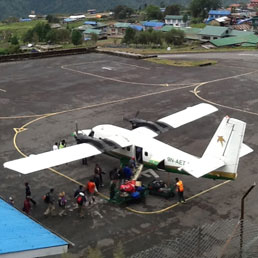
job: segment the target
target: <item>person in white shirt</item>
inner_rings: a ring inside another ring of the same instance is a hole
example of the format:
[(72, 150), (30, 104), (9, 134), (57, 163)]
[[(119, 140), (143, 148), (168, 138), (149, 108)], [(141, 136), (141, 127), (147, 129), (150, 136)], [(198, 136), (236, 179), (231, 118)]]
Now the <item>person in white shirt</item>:
[(56, 142), (53, 146), (53, 150), (58, 150), (58, 143)]

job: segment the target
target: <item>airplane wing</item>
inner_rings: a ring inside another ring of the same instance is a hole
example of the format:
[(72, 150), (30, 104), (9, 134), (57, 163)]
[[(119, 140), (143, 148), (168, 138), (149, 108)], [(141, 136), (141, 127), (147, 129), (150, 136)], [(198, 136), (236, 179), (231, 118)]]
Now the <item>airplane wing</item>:
[(217, 108), (209, 104), (203, 103), (190, 107), (189, 107), (183, 110), (158, 120), (158, 122), (161, 122), (165, 124), (174, 128), (176, 128), (205, 116), (210, 114), (218, 110)]
[(191, 107), (189, 107), (183, 110), (173, 114), (160, 119), (159, 120), (155, 122), (147, 121), (141, 122), (141, 125), (134, 129), (132, 130), (148, 136), (153, 138), (159, 135), (160, 133), (165, 132), (172, 128), (177, 128), (183, 125), (191, 122), (205, 116), (217, 111), (218, 109), (215, 107), (209, 104), (205, 103), (201, 103)]
[(80, 144), (53, 151), (46, 152), (41, 154), (33, 155), (24, 158), (18, 159), (4, 163), (4, 167), (9, 169), (14, 170), (23, 174), (28, 174), (40, 170), (56, 166), (62, 164), (81, 159), (96, 155), (102, 153), (97, 148), (91, 145), (86, 143)]

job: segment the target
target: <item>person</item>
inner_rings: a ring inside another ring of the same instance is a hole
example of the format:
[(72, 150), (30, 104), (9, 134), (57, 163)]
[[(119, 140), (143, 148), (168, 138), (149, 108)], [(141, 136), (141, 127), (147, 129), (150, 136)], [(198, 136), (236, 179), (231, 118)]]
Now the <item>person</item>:
[(58, 143), (56, 141), (55, 144), (53, 146), (53, 151), (58, 150)]
[(66, 210), (66, 206), (67, 200), (65, 196), (65, 192), (61, 192), (60, 194), (59, 192), (58, 202), (59, 206), (61, 209), (60, 213), (59, 211), (59, 216), (67, 215)]
[(64, 140), (62, 140), (59, 145), (59, 149), (65, 148), (66, 146), (66, 141)]
[(184, 194), (184, 188), (182, 180), (179, 180), (179, 178), (174, 179), (176, 180), (176, 189), (178, 196), (178, 202), (185, 203)]
[(29, 197), (30, 201), (34, 204), (32, 205), (36, 205), (36, 201), (32, 199), (31, 194), (31, 192), (30, 187), (28, 182), (25, 182), (25, 197)]
[(128, 165), (126, 166), (125, 166), (123, 170), (125, 179), (128, 180), (130, 180), (132, 176), (132, 172)]
[(75, 197), (76, 199), (80, 192), (83, 192), (83, 186), (81, 185), (80, 184), (77, 190), (76, 188), (76, 191), (74, 193), (74, 199)]
[(50, 213), (53, 217), (55, 214), (55, 205), (54, 201), (55, 203), (54, 192), (54, 188), (52, 188), (51, 187), (50, 192), (47, 193), (45, 197), (45, 201), (48, 205), (48, 206), (45, 212), (44, 213), (45, 217), (46, 216)]
[(10, 196), (9, 199), (8, 203), (13, 206), (14, 206), (14, 201), (12, 196)]
[(97, 164), (95, 166), (94, 175), (99, 177), (99, 182), (100, 186), (103, 186), (101, 187), (105, 186), (103, 184), (103, 180), (102, 176), (103, 172), (101, 167)]
[(130, 161), (129, 159), (129, 165), (128, 163), (129, 167), (130, 168), (134, 171), (135, 167), (136, 169), (136, 164), (135, 157), (131, 157)]
[(99, 192), (100, 182), (100, 178), (98, 174), (94, 174), (93, 179), (97, 189)]
[(116, 190), (116, 180), (112, 180), (110, 186), (110, 200), (112, 200), (114, 198)]
[(80, 192), (76, 198), (76, 201), (78, 205), (78, 212), (80, 217), (83, 218), (84, 216), (83, 206), (84, 208), (83, 204), (86, 202), (85, 194), (82, 192)]
[(86, 188), (88, 192), (89, 196), (89, 206), (92, 202), (95, 203), (95, 198), (94, 196), (95, 192), (99, 192), (98, 191), (96, 187), (95, 183), (93, 179), (90, 179), (90, 180), (87, 184)]
[(27, 213), (28, 215), (30, 213), (31, 207), (30, 202), (30, 198), (28, 195), (25, 199), (23, 209), (23, 211)]

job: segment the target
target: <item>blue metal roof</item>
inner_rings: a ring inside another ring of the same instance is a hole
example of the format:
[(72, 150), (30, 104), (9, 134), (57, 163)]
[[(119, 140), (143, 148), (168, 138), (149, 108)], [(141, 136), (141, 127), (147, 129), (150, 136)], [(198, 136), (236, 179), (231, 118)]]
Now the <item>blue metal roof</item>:
[(23, 22), (33, 21), (31, 20), (33, 19), (28, 18), (22, 18), (18, 21)]
[(143, 30), (143, 26), (139, 25), (135, 25), (131, 24), (133, 25), (129, 25), (129, 27), (139, 31), (142, 31)]
[(0, 200), (0, 251), (0, 255), (3, 254), (16, 252), (29, 251), (46, 248), (69, 245), (68, 243), (28, 217), (1, 199)]
[(165, 24), (162, 22), (157, 22), (149, 21), (145, 21), (143, 24), (143, 26), (150, 27), (161, 27)]
[(210, 10), (209, 13), (209, 15), (215, 15), (226, 16), (231, 14), (231, 12), (227, 10)]
[(95, 21), (85, 21), (84, 24), (87, 25), (97, 25), (97, 22)]
[(65, 17), (64, 22), (71, 22), (76, 21), (76, 19), (70, 18), (66, 18)]
[(240, 20), (236, 23), (239, 24), (237, 25), (242, 24), (246, 22), (251, 22), (252, 20), (252, 18), (249, 18), (247, 19)]

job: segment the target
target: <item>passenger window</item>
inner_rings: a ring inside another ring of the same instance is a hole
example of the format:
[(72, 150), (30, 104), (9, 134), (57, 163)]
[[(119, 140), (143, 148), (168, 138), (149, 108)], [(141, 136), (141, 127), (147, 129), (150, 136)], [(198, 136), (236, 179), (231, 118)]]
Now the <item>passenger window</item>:
[(130, 147), (127, 147), (127, 151), (130, 151)]
[(144, 152), (144, 155), (147, 156), (148, 156), (148, 152)]

